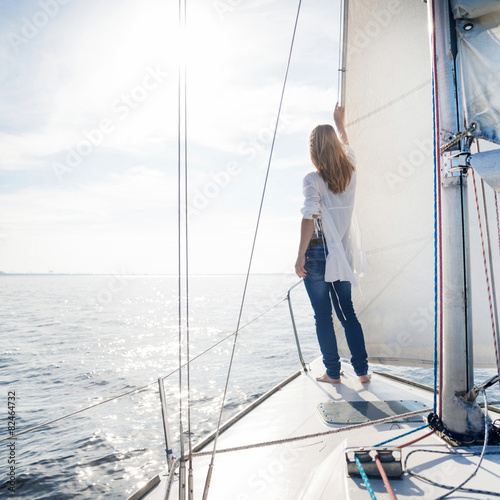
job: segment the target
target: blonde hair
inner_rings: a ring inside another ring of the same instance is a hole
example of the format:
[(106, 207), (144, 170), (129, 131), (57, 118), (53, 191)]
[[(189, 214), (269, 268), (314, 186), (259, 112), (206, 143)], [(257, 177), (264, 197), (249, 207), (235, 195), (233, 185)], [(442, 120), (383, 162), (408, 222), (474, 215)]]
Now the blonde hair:
[(326, 124), (315, 127), (309, 137), (309, 151), (312, 162), (323, 179), (328, 184), (328, 188), (335, 194), (343, 193), (349, 184), (355, 168), (348, 156), (342, 144), (338, 138), (333, 126)]

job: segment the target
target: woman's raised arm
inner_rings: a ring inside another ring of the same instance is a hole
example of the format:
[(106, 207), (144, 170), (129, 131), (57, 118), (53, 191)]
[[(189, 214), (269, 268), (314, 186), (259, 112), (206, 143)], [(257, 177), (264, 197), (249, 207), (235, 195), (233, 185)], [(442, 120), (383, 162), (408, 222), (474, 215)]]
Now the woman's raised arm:
[(348, 145), (349, 143), (347, 135), (344, 124), (345, 107), (339, 105), (337, 101), (333, 115), (334, 120), (337, 130), (338, 136), (340, 140), (343, 144)]

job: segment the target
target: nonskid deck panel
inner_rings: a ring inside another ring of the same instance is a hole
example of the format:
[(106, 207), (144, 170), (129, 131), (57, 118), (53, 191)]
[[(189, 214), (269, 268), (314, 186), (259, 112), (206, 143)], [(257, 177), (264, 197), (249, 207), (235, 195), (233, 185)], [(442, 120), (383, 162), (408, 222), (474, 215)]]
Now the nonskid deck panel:
[[(325, 423), (336, 425), (347, 425), (373, 421), (397, 415), (403, 415), (407, 413), (425, 409), (427, 405), (421, 402), (413, 400), (393, 400), (391, 401), (355, 401), (337, 402), (327, 401), (318, 405), (318, 410)], [(401, 418), (392, 422), (421, 422), (423, 417), (416, 415), (407, 417), (402, 416)]]

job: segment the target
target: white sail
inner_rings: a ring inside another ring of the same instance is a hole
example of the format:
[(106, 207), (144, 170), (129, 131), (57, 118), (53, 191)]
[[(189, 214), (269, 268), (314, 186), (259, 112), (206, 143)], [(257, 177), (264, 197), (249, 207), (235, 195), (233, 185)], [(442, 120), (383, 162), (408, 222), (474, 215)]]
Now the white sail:
[(493, 142), (500, 143), (500, 2), (493, 0), (480, 2), (471, 0), (451, 0), (454, 17), (457, 22), (459, 64), (462, 89), (466, 113), (465, 118), (468, 124), (475, 122), (478, 128), (473, 135)]
[[(409, 0), (405, 2), (348, 0), (347, 45), (345, 67), (345, 99), (348, 136), (357, 157), (358, 174), (357, 211), (368, 259), (369, 272), (362, 280), (355, 294), (355, 302), (365, 333), (369, 356), (372, 361), (399, 365), (432, 366), (434, 338), (434, 271), (433, 132), (431, 72), (426, 4), (420, 0)], [(495, 362), (490, 317), (483, 275), (473, 275), (473, 306), (479, 306), (473, 314), (475, 366), (494, 366)], [(473, 239), (477, 232), (477, 219), (470, 217)]]

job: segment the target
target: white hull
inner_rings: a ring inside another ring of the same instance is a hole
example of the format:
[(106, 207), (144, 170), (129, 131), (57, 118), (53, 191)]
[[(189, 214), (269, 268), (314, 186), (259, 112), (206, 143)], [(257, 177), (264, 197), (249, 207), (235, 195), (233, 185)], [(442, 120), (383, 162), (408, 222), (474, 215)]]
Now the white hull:
[[(217, 454), (208, 498), (220, 500), (269, 499), (367, 499), (369, 495), (361, 478), (352, 478), (347, 475), (345, 449), (352, 447), (371, 446), (421, 426), (426, 412), (415, 422), (388, 423), (354, 429), (348, 431), (275, 445)], [(363, 401), (416, 400), (431, 408), (433, 403), (432, 392), (374, 374), (370, 384), (360, 384), (350, 367), (344, 363), (345, 376), (341, 385), (321, 384), (314, 379), (324, 370), (321, 361), (316, 360), (312, 365), (312, 371), (301, 374), (221, 434), (218, 441), (218, 449), (223, 449), (324, 432), (342, 426), (325, 424), (317, 408), (318, 404), (328, 401)], [(473, 472), (480, 456), (464, 458), (455, 456), (424, 453), (415, 453), (409, 460), (409, 469), (440, 483), (456, 486)], [(448, 491), (426, 483), (405, 473), (402, 479), (394, 479), (390, 481), (397, 498), (436, 498)], [(465, 487), (494, 491), (500, 491), (500, 455), (486, 455), (478, 473)], [(202, 497), (210, 456), (194, 457), (194, 499)], [(411, 450), (424, 448), (456, 453), (460, 450), (449, 447), (438, 437), (432, 435), (417, 443), (403, 448), (402, 461)], [(168, 472), (159, 475), (161, 482), (147, 494), (135, 497), (150, 500), (164, 500), (167, 486)], [(378, 479), (369, 479), (377, 498), (389, 498), (382, 481)], [(427, 433), (430, 429), (424, 429), (386, 445), (398, 446)], [(170, 499), (179, 499), (177, 476), (173, 483)], [(488, 498), (488, 496), (470, 493), (456, 493), (461, 498)], [(211, 451), (212, 443), (204, 447), (201, 451)], [(498, 447), (489, 446), (488, 451), (500, 451)]]

